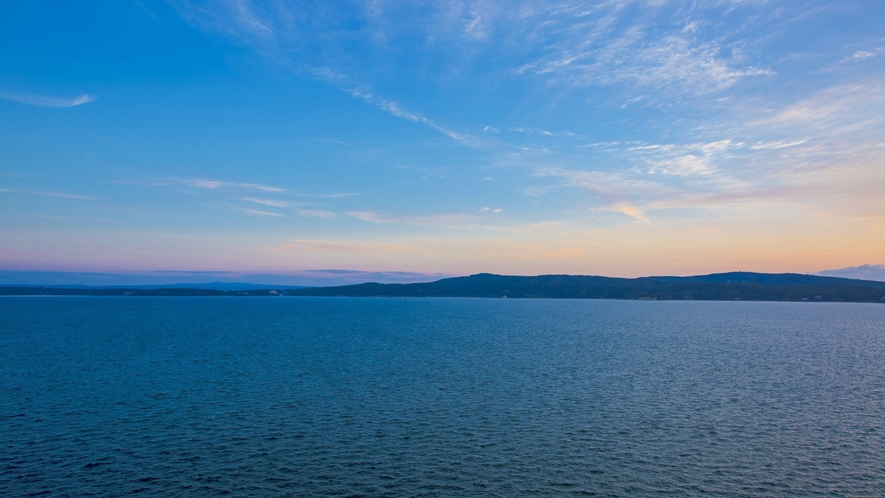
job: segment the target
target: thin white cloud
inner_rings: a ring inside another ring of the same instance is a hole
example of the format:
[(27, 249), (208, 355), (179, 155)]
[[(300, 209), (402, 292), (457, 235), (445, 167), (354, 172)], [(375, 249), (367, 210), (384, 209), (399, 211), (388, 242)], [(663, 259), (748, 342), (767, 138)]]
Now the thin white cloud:
[(254, 190), (255, 191), (279, 193), (287, 191), (284, 188), (254, 183), (246, 183), (194, 178), (188, 179), (174, 178), (166, 182), (154, 184), (161, 185), (176, 184), (194, 188), (211, 190), (232, 189)]
[[(392, 224), (425, 227), (437, 229), (452, 229), (461, 230), (470, 228), (474, 226), (474, 217), (461, 213), (424, 215), (397, 217), (399, 218), (387, 216), (370, 211), (360, 211), (358, 212), (348, 212), (344, 214), (368, 223), (381, 224)], [(501, 212), (500, 208), (491, 211), (497, 213)]]
[(585, 52), (558, 54), (559, 59), (541, 61), (529, 66), (534, 74), (548, 75), (577, 86), (601, 85), (630, 84), (642, 88), (652, 87), (669, 92), (700, 94), (730, 87), (743, 78), (754, 76), (773, 75), (771, 70), (752, 67), (738, 67), (736, 63), (722, 56), (722, 48), (712, 42), (701, 42), (692, 37), (676, 34), (649, 41), (643, 31), (637, 28), (624, 34), (622, 38), (599, 48), (589, 49)]
[(295, 203), (287, 201), (283, 201), (274, 199), (269, 199), (250, 197), (242, 197), (241, 200), (258, 204), (266, 206), (284, 208), (291, 207), (295, 205)]
[(617, 203), (610, 205), (598, 209), (607, 210), (612, 210), (620, 212), (665, 233), (670, 233), (657, 226), (648, 219), (640, 208), (626, 203)]
[(255, 13), (253, 5), (247, 0), (230, 0), (228, 3), (235, 16), (238, 23), (246, 30), (257, 36), (273, 36), (274, 31), (270, 24)]
[(242, 212), (246, 214), (257, 216), (284, 217), (284, 215), (278, 213), (262, 210), (253, 209), (249, 208), (237, 208)]
[(599, 204), (597, 210), (620, 212), (649, 225), (655, 229), (662, 230), (646, 217), (642, 209), (629, 200), (630, 196), (643, 199), (647, 202), (651, 198), (669, 197), (677, 194), (672, 189), (651, 181), (631, 179), (620, 173), (610, 173), (598, 171), (578, 171), (559, 168), (543, 168), (536, 173), (540, 176), (551, 176), (565, 178), (570, 186), (580, 187), (592, 194)]
[[(352, 192), (339, 192), (312, 194), (308, 193), (294, 192), (287, 188), (257, 183), (237, 182), (199, 178), (170, 178), (170, 179), (157, 182), (150, 182), (149, 185), (158, 186), (180, 185), (199, 189), (219, 191), (230, 190), (243, 190), (275, 194), (283, 194), (294, 197), (320, 199), (332, 199), (357, 196), (361, 194)], [(283, 207), (290, 207), (298, 203), (263, 198), (249, 197), (240, 198), (248, 201), (270, 206)]]
[(679, 8), (677, 14), (669, 2), (649, 2), (639, 10), (625, 8), (642, 2), (612, 1), (593, 5), (544, 2), (531, 11), (529, 19), (510, 20), (510, 27), (521, 31), (520, 38), (529, 40), (528, 47), (543, 52), (515, 70), (516, 75), (532, 75), (565, 85), (577, 87), (607, 86), (626, 95), (625, 102), (655, 101), (659, 104), (665, 95), (669, 104), (676, 97), (698, 97), (727, 89), (748, 78), (774, 75), (775, 71), (746, 62), (738, 45), (724, 41), (740, 32), (723, 33), (721, 24), (706, 22), (707, 16), (720, 8), (714, 5), (698, 4)]
[(841, 123), (858, 123), (861, 115), (880, 123), (885, 121), (885, 117), (879, 112), (885, 107), (885, 86), (879, 81), (865, 81), (846, 84), (840, 84), (827, 88), (808, 98), (791, 105), (769, 117), (758, 120), (750, 124), (757, 126), (778, 126), (793, 129), (798, 125), (820, 129), (824, 128), (832, 132), (832, 127)]
[(298, 193), (292, 194), (300, 197), (304, 197), (322, 199), (333, 199), (338, 198), (351, 197), (360, 195), (359, 193), (347, 192), (338, 192), (340, 193), (317, 194), (312, 194)]
[(535, 127), (515, 127), (510, 130), (521, 133), (536, 134), (547, 137), (565, 137), (578, 138), (578, 135), (572, 132), (568, 131), (562, 131), (556, 132), (542, 129)]
[[(759, 201), (807, 202), (809, 192), (824, 192), (838, 184), (840, 193), (873, 190), (882, 183), (871, 166), (849, 186), (848, 179), (838, 183), (840, 165), (881, 164), (885, 99), (880, 74), (870, 74), (882, 54), (880, 40), (840, 49), (835, 60), (844, 60), (840, 84), (822, 89), (824, 79), (807, 78), (787, 95), (757, 85), (780, 77), (776, 71), (791, 71), (775, 57), (759, 57), (773, 48), (771, 41), (758, 41), (759, 32), (788, 31), (802, 16), (821, 15), (800, 7), (763, 1), (674, 2), (651, 0), (604, 0), (596, 2), (549, 0), (517, 0), (504, 4), (482, 0), (448, 0), (418, 5), (391, 0), (357, 0), (339, 4), (289, 1), (210, 0), (204, 3), (177, 2), (195, 24), (232, 35), (259, 53), (311, 77), (323, 81), (398, 118), (431, 128), (462, 144), (491, 151), (495, 167), (508, 167), (542, 177), (511, 188), (537, 197), (564, 187), (580, 187), (596, 208), (610, 207), (645, 223), (658, 216), (657, 210), (690, 206), (708, 210), (741, 203), (749, 209)], [(514, 94), (521, 108), (506, 116), (524, 126), (512, 128), (506, 121), (483, 126), (490, 119), (456, 107), (435, 120), (413, 109), (413, 100), (396, 93), (411, 82), (421, 85), (440, 80), (447, 92), (463, 82), (482, 82), (464, 91), (467, 97), (482, 97), (487, 88), (511, 89), (528, 81), (533, 94)], [(581, 120), (566, 121), (570, 131), (555, 131), (543, 116), (561, 102), (589, 102), (614, 109), (626, 103), (631, 108), (599, 126), (629, 131), (637, 108), (655, 107), (647, 126), (632, 136), (606, 132), (597, 137), (581, 128)], [(365, 208), (337, 214), (373, 223), (420, 223), (417, 217), (390, 218)], [(856, 203), (877, 206), (874, 196), (865, 194)], [(198, 187), (220, 190), (234, 184), (224, 182)], [(583, 146), (570, 143), (573, 137), (592, 142)], [(657, 137), (640, 142), (635, 136)], [(462, 130), (475, 130), (482, 139)], [(413, 55), (421, 64), (410, 66)]]
[(340, 240), (308, 239), (296, 239), (295, 241), (268, 247), (268, 249), (280, 251), (288, 251), (314, 253), (336, 253), (359, 254), (367, 254), (378, 253), (383, 254), (412, 252), (414, 248), (407, 245), (391, 243), (385, 243), (362, 241)]
[(79, 200), (95, 200), (97, 199), (91, 196), (58, 192), (41, 190), (19, 189), (0, 188), (0, 193), (16, 193), (61, 198)]
[[(207, 5), (199, 5), (185, 0), (174, 4), (184, 16), (210, 29), (219, 30), (250, 41), (259, 52), (286, 63), (278, 53), (301, 48), (303, 33), (297, 32), (305, 26), (297, 26), (296, 18), (315, 18), (319, 22), (335, 22), (334, 15), (348, 17), (344, 9), (319, 5), (309, 7), (281, 2), (268, 9), (262, 9), (249, 0), (235, 0)], [(466, 146), (481, 148), (485, 145), (481, 139), (468, 133), (453, 130), (420, 113), (406, 108), (394, 100), (382, 97), (370, 90), (362, 78), (349, 75), (335, 68), (328, 66), (328, 62), (344, 55), (339, 53), (297, 65), (298, 71), (330, 84), (351, 95), (396, 117), (429, 127)], [(372, 13), (380, 10), (380, 2), (375, 4), (356, 2), (355, 11), (363, 10), (363, 14), (372, 18)], [(338, 28), (325, 31), (321, 31), (311, 42), (318, 43), (326, 42), (333, 46), (338, 44), (328, 39), (329, 35), (336, 32), (347, 35)], [(478, 18), (471, 23), (468, 32), (478, 33)], [(310, 29), (317, 29), (318, 25), (311, 25)]]
[(354, 211), (345, 213), (347, 215), (365, 222), (374, 223), (379, 223), (383, 224), (396, 222), (397, 220), (391, 218), (385, 217), (376, 213), (369, 211)]
[(444, 126), (416, 111), (408, 109), (398, 102), (378, 95), (368, 88), (367, 84), (354, 82), (359, 79), (327, 66), (309, 66), (302, 71), (314, 78), (329, 84), (348, 94), (398, 118), (424, 125), (464, 145), (476, 148), (483, 148), (486, 144), (483, 140), (469, 133), (456, 131)]
[(797, 140), (795, 141), (780, 141), (764, 142), (756, 144), (750, 147), (753, 150), (778, 149), (781, 149), (793, 147), (807, 143), (808, 140)]
[(565, 180), (564, 187), (578, 187), (589, 194), (588, 204), (595, 205), (592, 210), (617, 211), (665, 232), (645, 214), (645, 209), (668, 209), (688, 207), (720, 207), (724, 204), (753, 196), (745, 192), (747, 187), (737, 180), (713, 174), (700, 176), (662, 175), (643, 170), (611, 171), (590, 170), (586, 171), (554, 167), (547, 167), (536, 170), (536, 176), (543, 177), (561, 178)]
[(35, 214), (30, 215), (36, 218), (51, 219), (69, 221), (85, 221), (92, 222), (111, 223), (115, 223), (116, 221), (111, 219), (97, 218), (85, 218), (77, 217), (59, 216), (51, 215)]
[(437, 123), (432, 119), (426, 117), (417, 112), (410, 111), (394, 101), (378, 97), (370, 92), (354, 90), (350, 91), (351, 95), (379, 108), (384, 111), (396, 117), (427, 126), (460, 143), (472, 147), (480, 148), (484, 145), (484, 141), (472, 135), (454, 131)]
[(0, 98), (28, 105), (43, 107), (58, 108), (67, 108), (74, 107), (94, 101), (97, 97), (86, 94), (82, 94), (76, 97), (70, 98), (49, 96), (25, 93), (16, 93), (0, 91)]
[(335, 212), (323, 210), (307, 209), (297, 209), (296, 212), (300, 216), (308, 218), (335, 219), (334, 218), (339, 218), (339, 214)]
[[(353, 192), (339, 192), (312, 194), (293, 192), (286, 188), (258, 183), (238, 182), (201, 178), (171, 178), (161, 181), (137, 182), (115, 182), (119, 183), (133, 183), (141, 185), (173, 187), (182, 186), (205, 191), (213, 195), (233, 201), (245, 202), (273, 208), (287, 209), (301, 217), (312, 218), (332, 219), (340, 217), (340, 213), (329, 210), (307, 207), (333, 201), (337, 199), (361, 195)], [(239, 211), (250, 215), (283, 217), (287, 214), (261, 209), (234, 207)], [(273, 198), (260, 195), (269, 195), (274, 194)], [(245, 195), (250, 192), (254, 195)]]
[(745, 144), (729, 139), (706, 142), (683, 144), (637, 144), (621, 149), (615, 146), (614, 150), (632, 162), (637, 163), (639, 170), (649, 174), (682, 177), (709, 177), (713, 175), (723, 175), (721, 168), (717, 165), (722, 159), (734, 153), (735, 149), (740, 149)]

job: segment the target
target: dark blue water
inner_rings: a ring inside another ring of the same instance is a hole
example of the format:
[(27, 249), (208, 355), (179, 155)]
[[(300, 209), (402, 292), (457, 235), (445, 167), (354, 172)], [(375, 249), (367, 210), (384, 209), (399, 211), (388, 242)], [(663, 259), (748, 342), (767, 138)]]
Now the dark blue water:
[(118, 496), (140, 491), (142, 495), (243, 496), (626, 496), (673, 495), (784, 496), (788, 495), (885, 496), (885, 306), (814, 303), (737, 303), (444, 299), (269, 298), (0, 298), (0, 496)]

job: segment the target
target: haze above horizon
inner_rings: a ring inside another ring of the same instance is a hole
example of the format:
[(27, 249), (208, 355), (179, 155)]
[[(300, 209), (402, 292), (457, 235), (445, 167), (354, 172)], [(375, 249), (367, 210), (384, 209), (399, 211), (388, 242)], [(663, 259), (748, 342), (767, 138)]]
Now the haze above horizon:
[(370, 1), (134, 0), (130, 2), (13, 2), (0, 6), (0, 246), (0, 272), (139, 274), (164, 271), (281, 275), (318, 271), (328, 279), (360, 278), (360, 271), (397, 280), (486, 272), (506, 274), (692, 275), (734, 271), (815, 273), (885, 280), (885, 82), (885, 5), (876, 1), (514, 1)]

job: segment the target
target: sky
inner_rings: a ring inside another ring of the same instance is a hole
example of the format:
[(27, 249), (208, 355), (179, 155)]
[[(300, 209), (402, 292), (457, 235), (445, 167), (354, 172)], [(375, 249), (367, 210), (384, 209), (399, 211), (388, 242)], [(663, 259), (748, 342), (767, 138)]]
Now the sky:
[(243, 276), (348, 270), (350, 275), (460, 275), (481, 272), (510, 274), (687, 275), (726, 271), (807, 272), (885, 264), (885, 3), (878, 1), (731, 0), (487, 1), (139, 0), (58, 2), (13, 0), (0, 3), (0, 271), (124, 273), (165, 272), (235, 272)]

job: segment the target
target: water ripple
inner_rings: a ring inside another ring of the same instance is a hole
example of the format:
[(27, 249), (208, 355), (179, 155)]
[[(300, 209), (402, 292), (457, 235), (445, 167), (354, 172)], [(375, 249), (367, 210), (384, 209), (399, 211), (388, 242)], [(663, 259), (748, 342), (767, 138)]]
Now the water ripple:
[(11, 496), (165, 496), (178, 493), (196, 496), (650, 496), (885, 496), (885, 306), (847, 304), (654, 302), (451, 299), (224, 298), (69, 298), (0, 298), (0, 495)]

